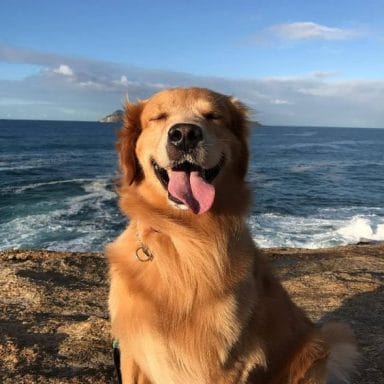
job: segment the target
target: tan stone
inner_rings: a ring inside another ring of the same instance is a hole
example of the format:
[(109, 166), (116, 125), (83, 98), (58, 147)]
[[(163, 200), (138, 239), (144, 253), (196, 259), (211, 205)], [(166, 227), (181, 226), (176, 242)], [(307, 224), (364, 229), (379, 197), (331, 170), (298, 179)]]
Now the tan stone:
[[(105, 260), (102, 254), (38, 251), (2, 251), (0, 255), (0, 374), (3, 383), (90, 383), (95, 384), (113, 383), (114, 375), (107, 309), (108, 280)], [(338, 320), (350, 323), (358, 338), (363, 357), (354, 384), (384, 384), (384, 244), (371, 244), (316, 250), (288, 249), (272, 249), (263, 251), (275, 266), (276, 271), (297, 303), (304, 308), (314, 321)]]

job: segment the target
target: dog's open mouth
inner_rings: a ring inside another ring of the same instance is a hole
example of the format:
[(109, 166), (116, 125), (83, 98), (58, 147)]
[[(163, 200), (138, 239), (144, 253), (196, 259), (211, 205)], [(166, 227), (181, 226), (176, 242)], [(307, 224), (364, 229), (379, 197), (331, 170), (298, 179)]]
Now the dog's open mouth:
[(175, 166), (171, 169), (167, 170), (161, 167), (152, 159), (152, 163), (155, 173), (160, 182), (168, 192), (168, 198), (175, 203), (186, 206), (196, 214), (200, 214), (209, 210), (213, 204), (215, 196), (215, 188), (212, 183), (218, 175), (223, 167), (225, 162), (224, 154), (217, 165), (209, 169), (205, 169), (200, 166), (186, 161)]

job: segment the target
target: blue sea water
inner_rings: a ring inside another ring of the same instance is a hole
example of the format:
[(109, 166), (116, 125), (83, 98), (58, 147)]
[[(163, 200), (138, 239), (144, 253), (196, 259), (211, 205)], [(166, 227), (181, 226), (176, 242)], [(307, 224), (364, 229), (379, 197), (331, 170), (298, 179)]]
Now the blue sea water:
[[(315, 128), (311, 127), (262, 127), (251, 130), (251, 161), (248, 178), (254, 197), (249, 223), (256, 242), (262, 247), (297, 247), (316, 248), (355, 243), (368, 240), (384, 240), (384, 129)], [(117, 174), (114, 145), (118, 125), (84, 122), (33, 121), (0, 120), (0, 249), (23, 248), (82, 251), (99, 251), (123, 230), (128, 222), (117, 209), (117, 199), (114, 189), (114, 180)]]

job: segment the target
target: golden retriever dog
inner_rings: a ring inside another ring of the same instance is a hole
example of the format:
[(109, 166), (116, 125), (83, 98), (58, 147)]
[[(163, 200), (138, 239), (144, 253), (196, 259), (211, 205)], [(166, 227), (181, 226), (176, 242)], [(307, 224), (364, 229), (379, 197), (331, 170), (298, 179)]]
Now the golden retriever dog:
[(310, 384), (347, 382), (357, 354), (353, 336), (348, 327), (338, 324), (327, 324), (319, 328), (294, 304), (257, 249), (246, 224), (247, 211), (250, 204), (250, 192), (245, 181), (249, 154), (247, 143), (248, 129), (247, 108), (234, 98), (200, 88), (177, 88), (161, 91), (147, 100), (127, 104), (117, 146), (122, 176), (119, 187), (120, 208), (130, 219), (129, 227), (106, 249), (111, 274), (109, 304), (113, 336), (120, 341), (122, 384), (238, 384), (243, 383), (266, 384)]

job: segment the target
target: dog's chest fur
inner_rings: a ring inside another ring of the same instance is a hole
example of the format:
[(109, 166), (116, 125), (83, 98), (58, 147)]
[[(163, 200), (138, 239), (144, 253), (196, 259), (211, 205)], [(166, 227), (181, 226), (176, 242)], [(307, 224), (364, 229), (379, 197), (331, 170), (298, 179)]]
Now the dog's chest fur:
[[(131, 342), (135, 347), (133, 351), (135, 360), (153, 383), (192, 383), (207, 384), (219, 379), (218, 375), (227, 360), (230, 352), (239, 337), (240, 328), (236, 316), (236, 307), (234, 298), (229, 296), (224, 299), (199, 311), (199, 315), (194, 315), (187, 318), (172, 319), (167, 316), (155, 319), (156, 324), (152, 323), (138, 325), (138, 331), (131, 333)], [(216, 365), (216, 373), (211, 369)], [(220, 323), (216, 320), (220, 317)]]
[[(206, 268), (213, 272), (208, 277), (213, 278), (218, 268), (209, 262), (215, 258), (210, 254), (218, 247), (214, 245), (203, 254), (193, 244), (188, 246), (188, 257), (184, 257), (183, 270), (177, 268), (171, 263), (176, 262), (175, 248), (169, 237), (153, 231), (141, 232), (141, 239), (148, 245), (155, 255), (154, 261), (148, 264), (137, 262), (130, 265), (128, 276), (121, 280), (115, 278), (111, 286), (114, 298), (131, 296), (128, 286), (133, 287), (133, 282), (143, 281), (147, 283), (133, 301), (116, 302), (116, 307), (112, 302), (111, 309), (112, 318), (117, 317), (117, 324), (127, 324), (129, 328), (121, 327), (116, 337), (126, 338), (131, 356), (152, 383), (191, 383), (242, 383), (241, 372), (245, 374), (257, 364), (264, 365), (264, 354), (258, 353), (249, 357), (242, 356), (243, 362), (234, 361), (232, 356), (242, 335), (244, 324), (247, 324), (253, 308), (255, 297), (249, 293), (255, 291), (250, 281), (250, 269), (247, 264), (242, 268), (246, 273), (246, 286), (242, 286), (241, 300), (236, 289), (219, 289), (219, 280), (209, 281), (200, 270), (195, 267), (196, 260), (204, 258)], [(129, 232), (122, 236), (119, 241), (128, 236), (130, 244), (134, 243), (136, 229), (131, 228)], [(233, 275), (240, 276), (245, 274), (235, 270)], [(236, 375), (236, 380), (229, 380), (231, 375)], [(129, 318), (129, 324), (125, 322), (124, 318)], [(213, 290), (207, 286), (217, 288)]]

